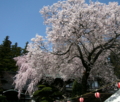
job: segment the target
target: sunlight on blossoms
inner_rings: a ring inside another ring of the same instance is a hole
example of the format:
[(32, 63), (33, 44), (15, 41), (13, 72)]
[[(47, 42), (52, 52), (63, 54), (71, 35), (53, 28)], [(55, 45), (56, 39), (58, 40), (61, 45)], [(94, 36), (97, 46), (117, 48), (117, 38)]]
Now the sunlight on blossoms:
[[(120, 37), (120, 5), (116, 2), (111, 2), (107, 4), (103, 3), (90, 1), (90, 3), (87, 3), (83, 0), (67, 0), (65, 1), (59, 1), (50, 6), (44, 6), (40, 11), (44, 19), (44, 23), (46, 26), (46, 32), (47, 36), (43, 37), (40, 35), (36, 34), (35, 38), (31, 38), (31, 43), (27, 47), (28, 53), (23, 56), (19, 56), (15, 58), (16, 61), (19, 68), (18, 73), (15, 77), (16, 77), (15, 81), (16, 89), (21, 90), (25, 85), (28, 79), (29, 82), (27, 91), (31, 94), (35, 91), (36, 87), (41, 80), (44, 80), (50, 83), (57, 77), (61, 78), (64, 81), (72, 80), (76, 79), (80, 82), (83, 82), (84, 76), (86, 79), (86, 84), (89, 79), (93, 80), (98, 76), (107, 83), (111, 82), (117, 79), (116, 75), (114, 73), (114, 66), (110, 62), (109, 57), (111, 53), (116, 51), (118, 53), (120, 52), (118, 48), (120, 41), (118, 40)], [(85, 86), (87, 85), (82, 85)]]

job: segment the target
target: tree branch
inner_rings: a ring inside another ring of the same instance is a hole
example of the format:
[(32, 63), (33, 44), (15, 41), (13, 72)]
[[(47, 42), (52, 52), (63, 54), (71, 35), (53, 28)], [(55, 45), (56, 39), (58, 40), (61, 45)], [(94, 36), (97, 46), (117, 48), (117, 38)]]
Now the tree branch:
[[(120, 34), (117, 34), (115, 31), (116, 37), (109, 40), (107, 41), (109, 42), (107, 42), (103, 45), (100, 45), (93, 49), (91, 53), (89, 54), (88, 59), (90, 61), (94, 53), (94, 51), (95, 53), (97, 49), (98, 51), (98, 49), (102, 47), (100, 46), (104, 47), (102, 49), (104, 48), (107, 49), (111, 47), (111, 45), (113, 45), (114, 41), (115, 43), (116, 38), (120, 36)], [(106, 45), (111, 44), (109, 46)], [(112, 44), (109, 43), (113, 42)]]
[(67, 54), (70, 50), (73, 44), (74, 43), (71, 43), (68, 49), (66, 49), (68, 50), (62, 53), (51, 52), (51, 54), (59, 55), (63, 55)]

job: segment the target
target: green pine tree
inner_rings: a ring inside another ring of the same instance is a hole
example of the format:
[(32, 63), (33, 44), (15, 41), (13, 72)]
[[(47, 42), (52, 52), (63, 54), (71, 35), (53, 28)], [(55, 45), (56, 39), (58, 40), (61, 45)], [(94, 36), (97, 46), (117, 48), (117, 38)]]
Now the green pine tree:
[(10, 67), (10, 71), (16, 71), (17, 69), (16, 63), (13, 58), (18, 56), (22, 55), (22, 48), (17, 46), (19, 45), (16, 43), (13, 45), (12, 44), (11, 51), (11, 57), (10, 61), (11, 61)]
[(9, 35), (8, 37), (7, 35), (3, 42), (0, 46), (0, 71), (17, 71), (17, 68), (16, 63), (13, 58), (19, 56), (23, 55), (23, 54), (27, 53), (26, 49), (28, 42), (26, 44), (24, 49), (20, 47), (19, 48), (17, 43), (16, 42), (13, 46), (12, 43), (9, 39)]
[(28, 52), (27, 49), (28, 42), (26, 42), (26, 44), (24, 48), (22, 53), (25, 54)]
[(3, 42), (0, 46), (0, 91), (2, 91), (2, 85), (1, 78), (3, 75), (3, 71), (14, 71), (14, 72), (18, 70), (17, 65), (16, 67), (16, 63), (13, 58), (19, 56), (23, 55), (23, 54), (27, 53), (26, 49), (28, 42), (26, 44), (24, 49), (20, 47), (19, 48), (17, 43), (16, 42), (13, 46), (12, 43), (9, 39), (9, 36), (6, 36)]
[[(9, 64), (8, 63), (10, 63), (10, 59), (11, 59), (10, 53), (11, 53), (11, 41), (9, 40), (9, 36), (6, 36), (5, 40), (3, 41), (3, 44), (1, 44), (1, 49), (0, 49), (0, 68), (1, 68), (1, 70), (5, 71), (9, 69)], [(7, 64), (6, 63), (7, 63)]]

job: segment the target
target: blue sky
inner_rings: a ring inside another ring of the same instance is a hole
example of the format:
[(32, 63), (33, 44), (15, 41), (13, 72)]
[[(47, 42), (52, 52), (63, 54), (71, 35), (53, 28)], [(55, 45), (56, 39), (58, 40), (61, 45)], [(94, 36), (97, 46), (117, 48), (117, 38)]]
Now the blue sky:
[[(4, 39), (7, 35), (9, 36), (12, 43), (13, 45), (16, 41), (18, 44), (18, 46), (23, 47), (24, 47), (26, 42), (29, 41), (30, 41), (31, 38), (35, 37), (36, 33), (40, 34), (38, 35), (46, 36), (46, 28), (44, 24), (43, 23), (43, 19), (40, 13), (39, 14), (40, 9), (44, 6), (51, 5), (60, 0), (0, 0), (0, 45)], [(103, 3), (109, 3), (107, 2), (117, 1), (120, 5), (120, 0), (97, 0), (99, 1)], [(92, 0), (95, 1), (97, 1), (96, 0)]]

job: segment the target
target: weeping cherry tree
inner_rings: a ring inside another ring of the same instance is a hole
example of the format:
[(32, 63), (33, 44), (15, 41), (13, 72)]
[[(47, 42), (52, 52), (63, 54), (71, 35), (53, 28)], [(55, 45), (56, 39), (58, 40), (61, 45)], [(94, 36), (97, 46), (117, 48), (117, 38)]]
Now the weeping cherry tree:
[(107, 83), (116, 80), (116, 76), (114, 74), (114, 68), (109, 62), (109, 58), (110, 53), (117, 49), (119, 45), (120, 29), (120, 5), (116, 2), (110, 2), (106, 4), (98, 2), (91, 2), (87, 3), (83, 0), (69, 0), (65, 1), (59, 1), (51, 6), (47, 6), (43, 7), (40, 11), (44, 19), (44, 23), (46, 26), (46, 30), (47, 36), (43, 37), (37, 34), (36, 37), (31, 39), (31, 43), (27, 45), (28, 54), (14, 58), (16, 61), (19, 68), (18, 74), (14, 77), (16, 78), (14, 82), (15, 83), (15, 87), (20, 93), (28, 81), (29, 82), (27, 91), (31, 94), (36, 90), (37, 85), (42, 79), (50, 82), (54, 79), (58, 77), (62, 78), (64, 81), (78, 79), (82, 84), (83, 93), (87, 92), (87, 83), (88, 79), (93, 79), (98, 75), (103, 80)]

